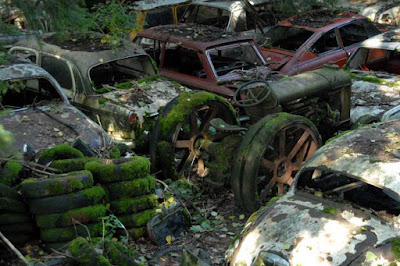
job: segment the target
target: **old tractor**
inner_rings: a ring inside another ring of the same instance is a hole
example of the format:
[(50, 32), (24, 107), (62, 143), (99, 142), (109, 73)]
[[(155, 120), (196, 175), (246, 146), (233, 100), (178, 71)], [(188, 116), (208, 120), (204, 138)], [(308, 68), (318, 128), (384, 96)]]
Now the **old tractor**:
[(256, 210), (274, 195), (284, 193), (285, 189), (292, 183), (294, 174), (300, 167), (321, 145), (322, 141), (330, 137), (339, 129), (349, 125), (350, 109), (351, 81), (348, 75), (333, 65), (328, 65), (320, 69), (274, 81), (256, 80), (241, 84), (235, 92), (233, 98), (228, 99), (205, 91), (183, 93), (166, 106), (160, 116), (156, 125), (152, 150), (158, 164), (163, 170), (166, 178), (173, 178), (195, 176), (213, 186), (222, 188), (231, 183), (236, 204), (245, 210), (251, 212)]

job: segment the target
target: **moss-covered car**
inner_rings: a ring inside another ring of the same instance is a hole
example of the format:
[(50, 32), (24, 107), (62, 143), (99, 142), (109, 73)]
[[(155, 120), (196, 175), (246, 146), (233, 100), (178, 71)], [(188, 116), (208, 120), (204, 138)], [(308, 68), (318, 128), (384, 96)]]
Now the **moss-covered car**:
[(295, 177), (294, 184), (289, 193), (281, 198), (270, 201), (266, 207), (253, 214), (246, 223), (243, 230), (235, 239), (225, 256), (231, 265), (398, 265), (400, 258), (400, 224), (398, 215), (400, 214), (400, 161), (399, 157), (400, 121), (390, 121), (349, 132), (333, 140), (320, 149), (304, 164)]
[(80, 111), (71, 105), (59, 84), (50, 74), (38, 66), (29, 62), (12, 59), (14, 60), (2, 65), (0, 69), (0, 124), (8, 131), (14, 135), (16, 145), (18, 150), (22, 151), (25, 143), (35, 150), (41, 150), (60, 143), (71, 144), (78, 139), (89, 145), (92, 150), (99, 153), (110, 148), (113, 142), (103, 129), (96, 124)]
[(158, 115), (159, 108), (165, 105), (186, 89), (179, 84), (167, 81), (157, 76), (158, 71), (151, 59), (141, 48), (134, 44), (126, 42), (116, 50), (111, 50), (111, 46), (101, 42), (101, 37), (87, 36), (72, 36), (65, 41), (60, 41), (54, 36), (50, 36), (40, 41), (34, 38), (21, 41), (10, 49), (10, 53), (30, 59), (48, 71), (59, 82), (70, 101), (74, 105), (103, 127), (111, 137), (117, 141), (122, 141), (141, 149), (154, 120), (150, 118)]

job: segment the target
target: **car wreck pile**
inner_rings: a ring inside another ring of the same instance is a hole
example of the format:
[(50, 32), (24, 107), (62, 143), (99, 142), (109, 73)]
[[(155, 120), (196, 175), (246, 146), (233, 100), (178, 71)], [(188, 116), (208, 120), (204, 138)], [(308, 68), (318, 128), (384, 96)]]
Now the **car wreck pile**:
[[(225, 18), (198, 19), (195, 15), (205, 1), (196, 1), (187, 10), (186, 24), (156, 26), (136, 33), (133, 42), (123, 42), (117, 52), (101, 42), (101, 36), (70, 35), (74, 42), (59, 40), (52, 35), (44, 36), (39, 43), (34, 37), (21, 40), (8, 51), (19, 59), (4, 64), (0, 70), (0, 124), (14, 135), (16, 155), (8, 155), (0, 159), (0, 230), (14, 244), (23, 244), (40, 229), (40, 238), (47, 247), (68, 251), (79, 263), (127, 265), (137, 263), (113, 237), (119, 237), (120, 241), (136, 240), (156, 231), (148, 222), (171, 218), (164, 193), (169, 189), (166, 180), (189, 179), (215, 191), (231, 188), (236, 206), (242, 211), (253, 214), (226, 254), (227, 262), (234, 265), (353, 264), (360, 261), (390, 263), (398, 259), (398, 207), (400, 192), (396, 178), (399, 158), (400, 127), (397, 121), (375, 123), (399, 118), (398, 71), (400, 30), (380, 34), (376, 28), (363, 17), (352, 13), (333, 12), (328, 20), (320, 20), (327, 11), (318, 11), (284, 20), (272, 27), (267, 24), (254, 40), (249, 35), (250, 26), (234, 32), (223, 30), (235, 24), (221, 24)], [(160, 229), (164, 242), (170, 243), (173, 236)], [(375, 124), (347, 133), (349, 129), (368, 123)], [(95, 251), (100, 244), (103, 252)]]

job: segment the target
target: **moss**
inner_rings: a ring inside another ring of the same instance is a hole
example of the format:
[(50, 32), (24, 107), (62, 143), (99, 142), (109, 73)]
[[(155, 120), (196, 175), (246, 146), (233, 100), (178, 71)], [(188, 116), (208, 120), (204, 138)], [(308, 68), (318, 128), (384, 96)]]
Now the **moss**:
[(376, 77), (366, 76), (361, 75), (353, 73), (347, 70), (345, 70), (349, 75), (351, 78), (360, 80), (368, 82), (380, 84), (385, 85), (392, 87), (398, 87), (400, 86), (400, 82), (391, 82), (385, 79), (381, 79)]
[(98, 255), (97, 260), (95, 264), (95, 265), (102, 266), (112, 266), (112, 264), (102, 255)]
[(125, 266), (135, 265), (136, 264), (133, 258), (131, 258), (131, 252), (125, 246), (118, 242), (114, 241), (108, 241), (105, 243), (106, 253), (107, 251), (107, 256), (114, 265)]
[(65, 227), (73, 225), (73, 219), (78, 221), (83, 224), (91, 222), (99, 222), (100, 218), (106, 215), (107, 209), (104, 205), (96, 205), (94, 206), (90, 206), (72, 210), (64, 213), (49, 214), (37, 215), (36, 218), (36, 223), (38, 227), (43, 228)]
[(99, 104), (101, 105), (105, 104), (108, 100), (105, 98), (99, 98), (98, 101)]
[(138, 213), (129, 215), (119, 216), (118, 217), (119, 220), (123, 223), (125, 227), (136, 227), (145, 226), (147, 223), (153, 216), (156, 213), (154, 209), (150, 210), (148, 210)]
[(332, 137), (328, 139), (325, 143), (326, 144), (327, 144), (332, 141), (350, 132), (352, 132), (352, 130), (348, 130), (344, 131), (335, 136)]
[(117, 146), (114, 146), (111, 151), (110, 156), (111, 159), (116, 159), (121, 157), (121, 153)]
[(278, 196), (272, 197), (267, 203), (265, 206), (267, 207), (268, 206), (272, 204), (278, 200), (278, 199), (282, 198), (282, 195), (280, 195)]
[(143, 83), (147, 83), (155, 81), (161, 78), (158, 76), (150, 76), (152, 77), (148, 77), (140, 79), (136, 82), (140, 83), (138, 84)]
[(170, 167), (166, 167), (162, 170), (164, 171), (164, 176), (173, 180), (177, 180), (179, 178), (177, 170), (175, 166), (174, 151), (174, 147), (172, 143), (165, 141), (159, 141), (157, 144), (157, 149), (159, 157), (159, 160), (163, 162), (163, 165), (166, 165)]
[(122, 181), (131, 180), (146, 177), (150, 172), (150, 162), (146, 157), (135, 156), (128, 162), (116, 165), (114, 164), (102, 164), (98, 162), (90, 162), (85, 165), (85, 169), (92, 172), (95, 180), (101, 183), (106, 183)]
[(91, 236), (101, 236), (103, 226), (101, 222), (96, 224), (86, 224), (85, 226), (79, 225), (67, 227), (57, 228), (45, 229), (41, 229), (40, 236), (43, 241), (48, 242), (59, 242), (71, 240), (78, 236), (88, 237), (88, 229)]
[(147, 176), (149, 177), (136, 179), (131, 181), (112, 183), (105, 186), (109, 193), (110, 198), (113, 200), (127, 198), (137, 197), (151, 193), (154, 193), (155, 187), (155, 179), (151, 176)]
[(68, 173), (73, 171), (77, 171), (84, 170), (85, 168), (85, 164), (92, 161), (100, 162), (101, 160), (102, 159), (91, 157), (84, 157), (86, 158), (71, 159), (57, 160), (53, 162), (50, 166), (51, 167), (59, 170), (63, 173)]
[(0, 225), (14, 224), (31, 222), (31, 218), (30, 214), (26, 214), (22, 213), (19, 214), (10, 212), (10, 213), (4, 213), (0, 214)]
[(105, 196), (105, 192), (103, 188), (99, 186), (97, 186), (95, 187), (83, 190), (82, 193), (84, 195), (89, 199), (90, 199), (94, 202), (98, 202)]
[(122, 82), (114, 86), (117, 88), (120, 89), (129, 89), (133, 87), (133, 83), (129, 81), (125, 82)]
[(324, 213), (329, 214), (335, 216), (336, 216), (337, 212), (337, 209), (334, 207), (325, 207), (323, 210)]
[(72, 256), (80, 263), (86, 265), (111, 265), (107, 259), (102, 255), (97, 253), (94, 247), (90, 245), (88, 241), (82, 237), (79, 237), (69, 243), (68, 248), (69, 251)]
[(400, 238), (398, 237), (396, 238), (395, 238), (391, 240), (392, 244), (392, 249), (391, 249), (397, 260), (400, 260)]
[(84, 157), (83, 153), (76, 149), (68, 145), (64, 144), (61, 144), (57, 145), (53, 148), (46, 150), (42, 152), (39, 158), (39, 163), (44, 164), (45, 164), (53, 160), (68, 159), (78, 158), (82, 158)]
[(205, 91), (200, 92), (183, 92), (177, 99), (177, 103), (168, 114), (164, 117), (160, 117), (159, 121), (160, 129), (161, 136), (166, 136), (176, 127), (178, 123), (183, 121), (190, 113), (196, 107), (200, 106), (204, 104), (209, 101), (218, 101), (224, 103), (231, 111), (235, 117), (235, 112), (234, 108), (230, 105), (228, 101), (222, 97), (216, 95)]
[(0, 174), (0, 183), (9, 186), (11, 186), (15, 184), (19, 175), (23, 168), (21, 164), (19, 162), (15, 161), (8, 161), (4, 166)]
[(3, 214), (5, 212), (3, 211), (8, 211), (12, 212), (23, 213), (27, 211), (27, 207), (24, 202), (17, 200), (12, 199), (4, 197), (0, 197), (0, 210)]
[(156, 207), (158, 202), (157, 199), (158, 199), (157, 195), (153, 194), (151, 195), (147, 195), (136, 198), (125, 198), (115, 201), (111, 202), (110, 207), (110, 208), (114, 213), (119, 214), (138, 213), (136, 212), (142, 211), (147, 209), (151, 209)]
[(147, 132), (151, 132), (155, 125), (156, 121), (153, 117), (144, 117), (144, 120), (142, 124), (137, 123), (135, 129), (136, 138), (135, 139), (135, 151), (137, 151), (141, 153), (148, 153), (148, 144), (150, 140), (150, 134)]

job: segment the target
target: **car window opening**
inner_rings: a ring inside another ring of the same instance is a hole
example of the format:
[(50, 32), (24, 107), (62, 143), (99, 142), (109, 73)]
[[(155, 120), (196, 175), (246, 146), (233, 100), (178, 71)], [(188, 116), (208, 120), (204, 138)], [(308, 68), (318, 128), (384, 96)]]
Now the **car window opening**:
[(359, 180), (343, 175), (326, 171), (322, 171), (316, 170), (316, 172), (310, 170), (303, 173), (300, 177), (297, 184), (297, 189), (316, 195), (332, 200), (341, 201), (346, 201), (351, 202), (359, 206), (367, 209), (371, 209), (378, 212), (383, 211), (393, 215), (400, 215), (400, 202), (397, 198), (383, 190)]
[(263, 37), (264, 41), (263, 46), (267, 48), (274, 48), (286, 50), (296, 52), (314, 33), (311, 31), (300, 28), (281, 26), (275, 26), (268, 31)]
[(229, 21), (230, 15), (229, 11), (222, 9), (218, 8), (199, 5), (193, 5), (189, 6), (185, 16), (183, 19), (183, 23), (194, 23), (204, 25), (208, 25), (216, 27), (223, 29), (227, 28)]
[(201, 62), (196, 52), (192, 50), (176, 45), (172, 44), (167, 44), (168, 47), (165, 51), (164, 61), (163, 68), (171, 70), (184, 74), (194, 76), (201, 78), (207, 78), (205, 73)]
[(360, 48), (354, 56), (353, 60), (350, 61), (349, 68), (352, 69), (361, 69), (367, 71), (386, 72), (391, 74), (400, 75), (400, 52), (391, 50), (379, 49), (372, 49)]
[(17, 80), (7, 81), (3, 81), (0, 86), (5, 86), (6, 88), (0, 96), (1, 104), (0, 109), (10, 108), (20, 108), (28, 106), (34, 106), (45, 105), (51, 102), (60, 101), (62, 100), (60, 95), (54, 87), (51, 82), (43, 78), (38, 79)]

